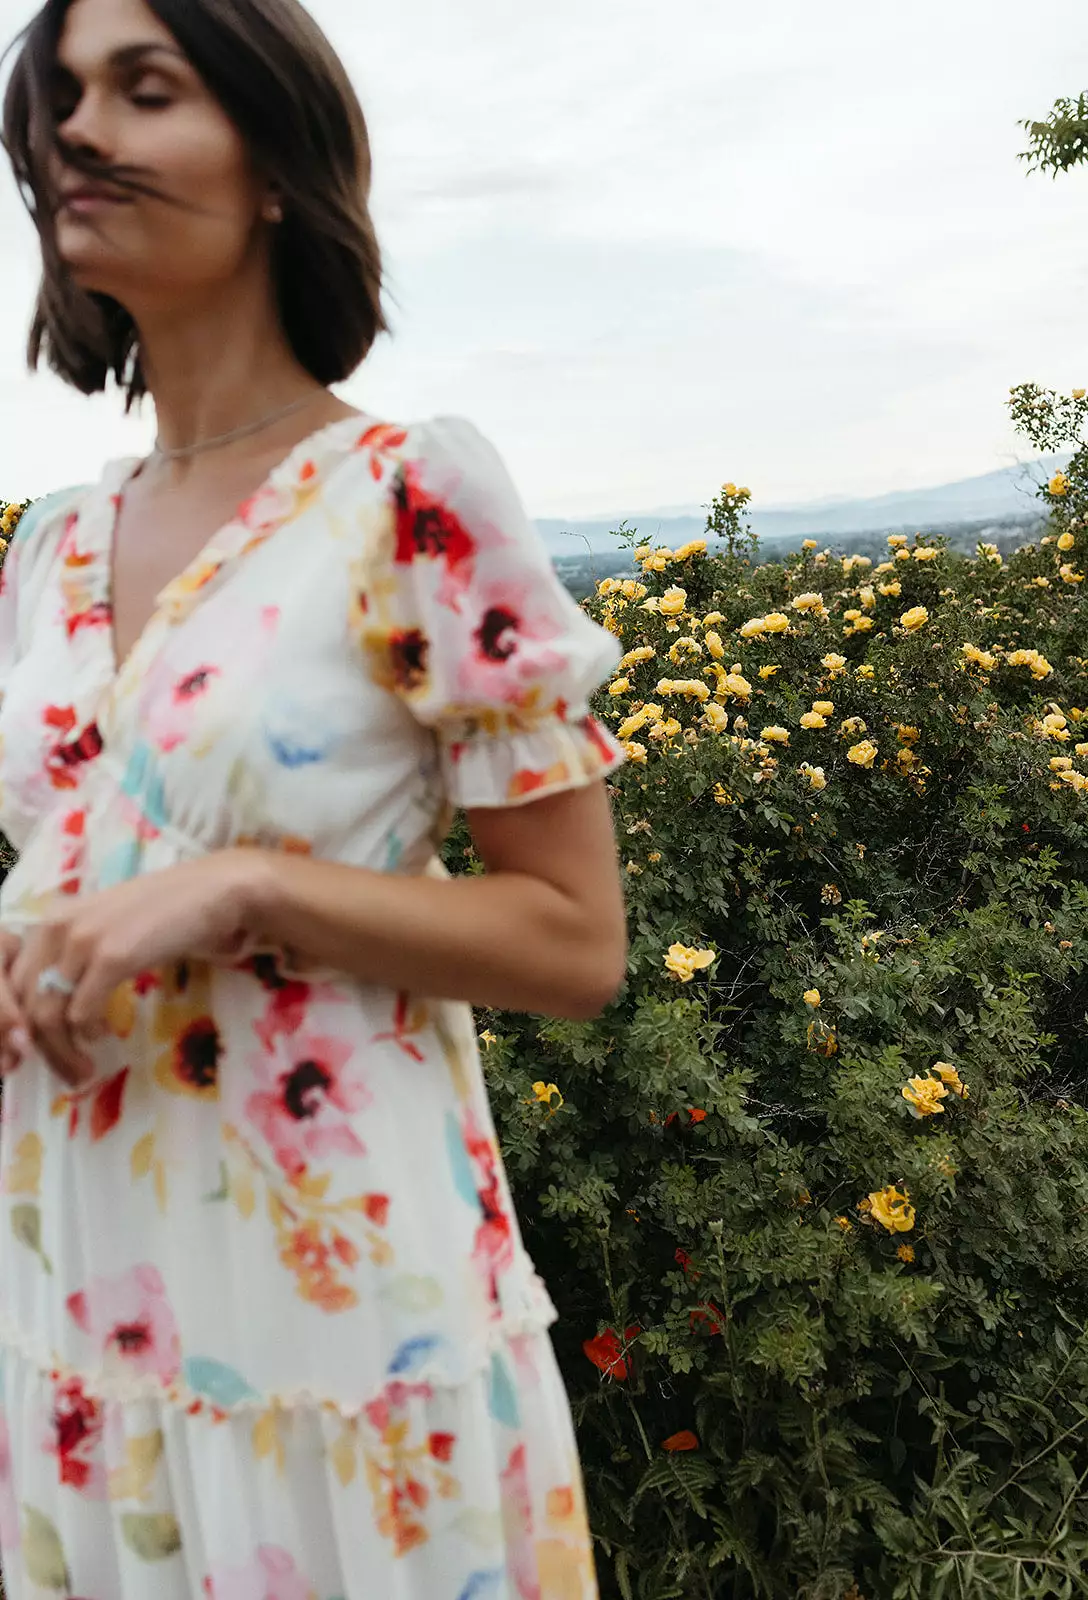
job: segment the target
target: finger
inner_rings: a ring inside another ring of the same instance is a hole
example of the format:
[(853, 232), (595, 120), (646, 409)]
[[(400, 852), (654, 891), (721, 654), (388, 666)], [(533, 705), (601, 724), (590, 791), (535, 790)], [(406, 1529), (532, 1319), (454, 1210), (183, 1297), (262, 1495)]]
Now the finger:
[[(95, 1071), (93, 1061), (73, 1036), (68, 1014), (71, 998), (82, 976), (83, 962), (70, 941), (57, 935), (57, 930), (48, 930), (47, 936), (37, 941), (24, 971), (19, 974), (23, 987), (23, 1004), (28, 1026), (34, 1041), (52, 1068), (70, 1085), (77, 1086), (88, 1081)], [(42, 973), (51, 973), (66, 986), (65, 992), (42, 985)], [(24, 958), (21, 954), (16, 963), (18, 969)]]

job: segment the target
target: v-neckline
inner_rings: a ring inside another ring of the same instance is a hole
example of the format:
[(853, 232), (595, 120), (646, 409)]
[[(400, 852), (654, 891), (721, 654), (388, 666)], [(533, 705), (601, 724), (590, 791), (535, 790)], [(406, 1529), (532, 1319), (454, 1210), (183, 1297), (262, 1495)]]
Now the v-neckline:
[[(156, 593), (152, 608), (123, 658), (119, 656), (114, 623), (115, 559), (118, 525), (125, 492), (146, 463), (145, 458), (125, 458), (112, 462), (101, 483), (105, 494), (101, 529), (95, 541), (95, 554), (100, 564), (99, 592), (104, 612), (104, 627), (93, 630), (103, 636), (112, 685), (120, 683), (165, 615), (178, 621), (205, 595), (226, 568), (271, 537), (314, 496), (331, 458), (342, 459), (377, 420), (361, 410), (333, 420), (301, 439), (236, 506), (228, 520), (213, 530), (191, 559)], [(250, 527), (245, 515), (263, 500), (273, 500), (282, 495), (282, 504), (256, 527)]]

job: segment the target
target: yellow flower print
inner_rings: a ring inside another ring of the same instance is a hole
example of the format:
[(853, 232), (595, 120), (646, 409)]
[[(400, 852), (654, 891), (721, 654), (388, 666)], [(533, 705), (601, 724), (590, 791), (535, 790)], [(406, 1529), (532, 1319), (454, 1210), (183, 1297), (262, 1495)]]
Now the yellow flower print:
[(219, 1099), (219, 1066), (223, 1043), (211, 1010), (211, 969), (203, 962), (181, 962), (163, 974), (161, 995), (155, 995), (152, 1014), (152, 1036), (167, 1046), (155, 1060), (154, 1073), (158, 1085), (174, 1094), (208, 1100)]

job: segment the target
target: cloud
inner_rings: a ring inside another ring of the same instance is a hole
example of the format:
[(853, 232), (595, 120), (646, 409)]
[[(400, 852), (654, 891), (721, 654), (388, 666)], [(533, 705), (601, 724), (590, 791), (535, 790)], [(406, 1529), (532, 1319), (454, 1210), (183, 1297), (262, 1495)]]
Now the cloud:
[[(1088, 13), (1079, 0), (1038, 0), (1029, 20), (1018, 0), (916, 0), (909, 13), (856, 0), (782, 0), (773, 8), (713, 6), (706, 0), (563, 0), (513, 13), (502, 0), (403, 0), (392, 8), (312, 0), (360, 89), (374, 145), (373, 207), (387, 257), (393, 338), (382, 341), (347, 392), (367, 409), (402, 418), (454, 411), (471, 415), (501, 449), (536, 515), (629, 514), (648, 506), (706, 502), (725, 476), (750, 483), (762, 503), (923, 486), (1006, 464), (1018, 449), (1002, 408), (1009, 385), (1028, 377), (1063, 385), (1088, 380), (1076, 361), (1088, 255), (1084, 224), (1088, 171), (1056, 184), (1024, 175), (1017, 118), (1041, 114), (1056, 95), (1082, 89), (1076, 64), (1088, 60)], [(34, 492), (91, 472), (98, 457), (138, 447), (149, 427), (17, 374), (23, 327), (33, 289), (32, 246), (12, 192), (0, 204), (0, 263), (6, 291), (0, 346), (10, 376), (0, 395), (0, 485), (5, 493)], [(30, 7), (0, 0), (0, 20), (10, 31)]]

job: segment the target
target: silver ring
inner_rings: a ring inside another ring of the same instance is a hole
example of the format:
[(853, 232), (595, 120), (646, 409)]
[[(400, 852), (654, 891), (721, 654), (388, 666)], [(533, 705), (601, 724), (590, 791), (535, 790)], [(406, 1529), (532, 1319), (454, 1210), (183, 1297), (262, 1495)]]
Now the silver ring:
[(71, 997), (75, 992), (76, 984), (70, 980), (56, 967), (48, 967), (41, 972), (36, 981), (36, 991), (39, 995), (56, 994), (66, 997)]

